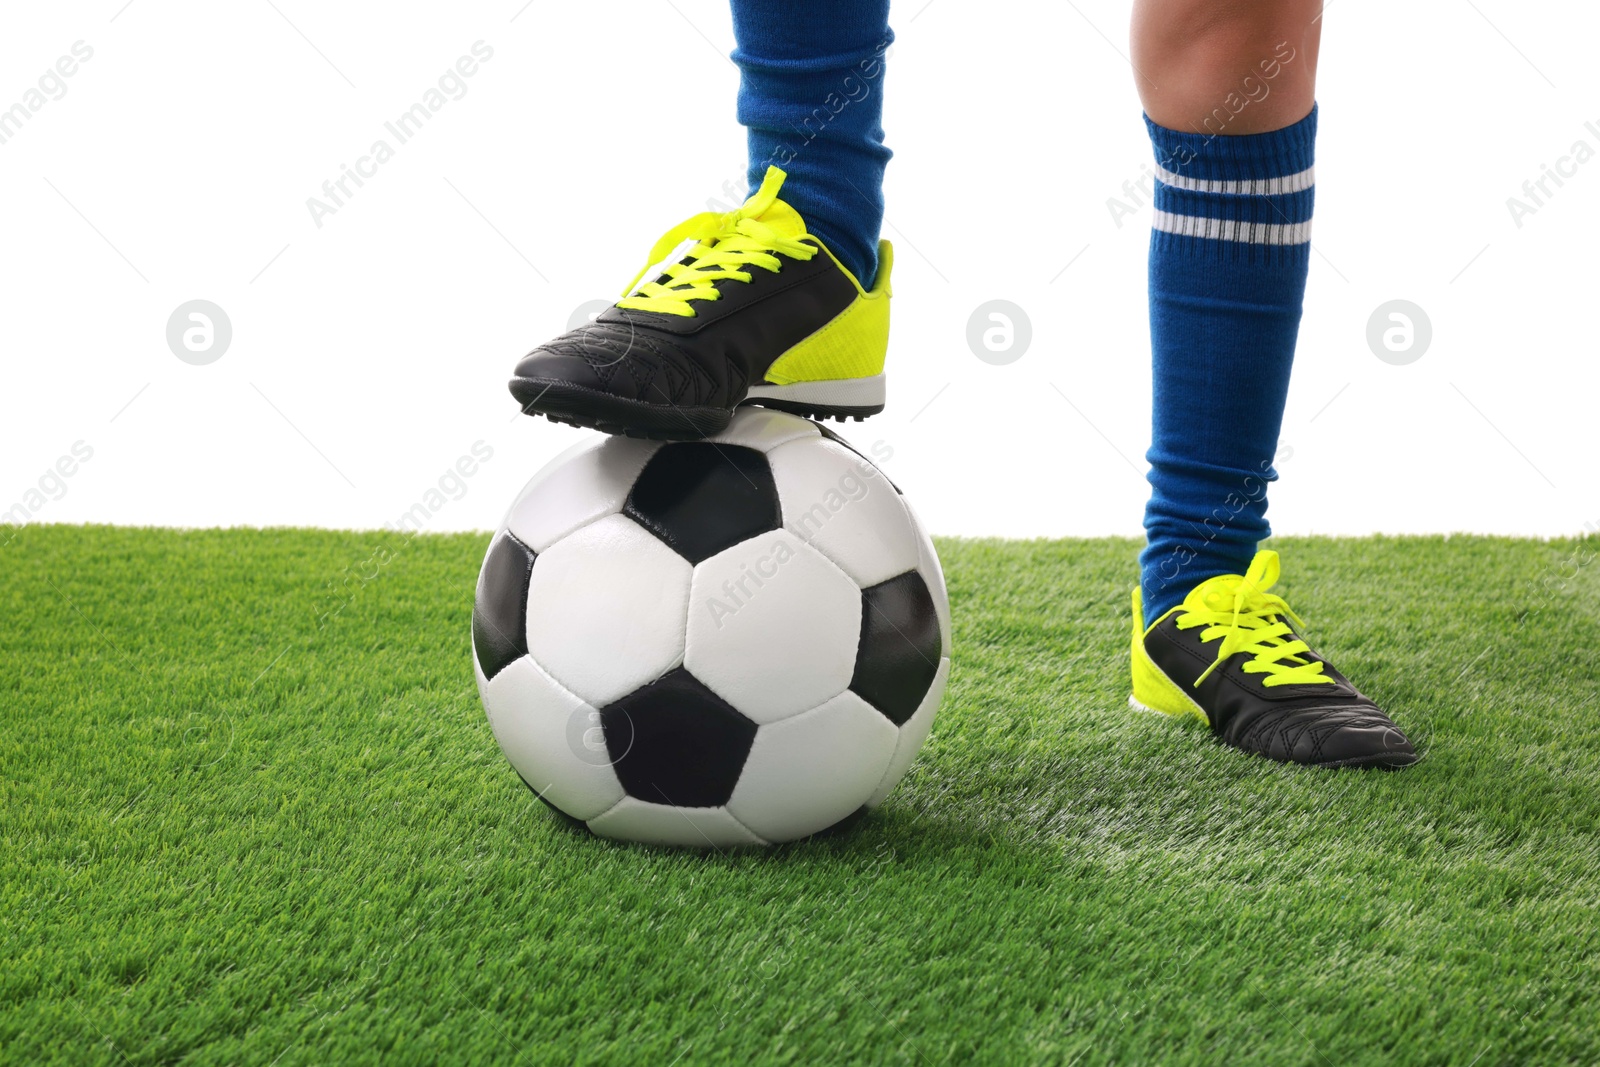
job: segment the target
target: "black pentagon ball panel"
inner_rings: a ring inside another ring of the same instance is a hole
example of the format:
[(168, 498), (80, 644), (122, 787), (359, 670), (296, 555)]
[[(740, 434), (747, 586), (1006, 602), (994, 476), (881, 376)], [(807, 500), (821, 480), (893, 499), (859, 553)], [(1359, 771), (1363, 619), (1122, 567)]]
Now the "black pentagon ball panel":
[(476, 592), (472, 623), (473, 640), (480, 667), (486, 677), (492, 678), (520, 656), (527, 654), (526, 606), (530, 577), (537, 555), (508, 532), (498, 537), (487, 556), (481, 572)]
[(627, 794), (641, 800), (680, 807), (715, 807), (728, 803), (759, 728), (681, 667), (600, 710), (601, 723), (613, 769)]
[(780, 500), (766, 455), (748, 447), (699, 442), (680, 442), (665, 445), (655, 453), (635, 481), (625, 505), (625, 513), (694, 564), (751, 537), (781, 527)]
[(941, 635), (933, 598), (919, 572), (911, 571), (863, 590), (862, 628), (854, 674), (849, 688), (898, 726), (904, 724), (914, 714), (933, 681), (941, 659)]

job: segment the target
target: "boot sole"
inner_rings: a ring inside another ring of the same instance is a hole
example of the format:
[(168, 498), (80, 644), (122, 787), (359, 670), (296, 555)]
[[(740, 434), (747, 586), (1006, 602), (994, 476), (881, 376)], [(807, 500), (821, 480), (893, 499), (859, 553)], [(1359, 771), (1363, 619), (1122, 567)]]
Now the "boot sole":
[[(732, 419), (732, 410), (718, 407), (688, 407), (647, 403), (576, 386), (564, 381), (518, 377), (509, 382), (510, 391), (528, 415), (540, 415), (561, 424), (644, 439), (676, 441), (704, 439), (723, 431)], [(880, 374), (871, 378), (756, 386), (740, 404), (754, 404), (810, 418), (859, 421), (884, 409), (885, 376)]]

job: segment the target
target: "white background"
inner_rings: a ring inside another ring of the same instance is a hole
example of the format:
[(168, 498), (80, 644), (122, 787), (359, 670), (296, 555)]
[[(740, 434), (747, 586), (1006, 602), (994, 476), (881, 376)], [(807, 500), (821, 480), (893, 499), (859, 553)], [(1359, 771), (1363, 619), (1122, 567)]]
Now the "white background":
[[(99, 0), (95, 3), (8, 5), (0, 49), (0, 109), (15, 103), (80, 39), (94, 55), (0, 150), (3, 391), (0, 402), (0, 511), (21, 500), (78, 440), (94, 452), (32, 517), (49, 522), (379, 526), (402, 515), (479, 439), (494, 455), (434, 517), (432, 529), (491, 529), (519, 486), (576, 431), (519, 415), (503, 384), (517, 356), (562, 329), (579, 304), (617, 295), (660, 233), (743, 177), (729, 16), (722, 0), (321, 5), (299, 0)], [(1315, 255), (1271, 516), (1277, 532), (1474, 531), (1558, 535), (1600, 522), (1593, 457), (1597, 341), (1594, 263), (1600, 158), (1583, 166), (1518, 228), (1505, 202), (1582, 139), (1600, 150), (1600, 13), (1590, 4), (1548, 9), (1502, 0), (1385, 4), (1331, 3), (1323, 45)], [(889, 412), (845, 433), (893, 449), (886, 466), (937, 533), (1030, 536), (1139, 532), (1150, 385), (1144, 279), (1149, 207), (1116, 226), (1106, 204), (1151, 158), (1126, 55), (1127, 2), (914, 1), (896, 6), (885, 123), (892, 148), (886, 233), (898, 246)], [(480, 39), (494, 57), (319, 230), (305, 202), (356, 158)], [(168, 315), (195, 297), (222, 305), (234, 326), (230, 350), (208, 367), (180, 363), (165, 343)], [(1008, 367), (981, 363), (965, 343), (968, 316), (994, 297), (1018, 303), (1032, 319), (1032, 347)], [(1365, 343), (1368, 315), (1395, 297), (1417, 302), (1433, 321), (1432, 347), (1406, 367), (1380, 362)]]

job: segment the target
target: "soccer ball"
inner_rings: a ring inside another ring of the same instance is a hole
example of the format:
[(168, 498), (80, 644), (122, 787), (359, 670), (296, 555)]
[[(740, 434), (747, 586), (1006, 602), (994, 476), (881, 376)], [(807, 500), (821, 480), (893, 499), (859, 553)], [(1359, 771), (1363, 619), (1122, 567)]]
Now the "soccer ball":
[(477, 683), (496, 740), (520, 777), (543, 801), (603, 837), (695, 847), (760, 845), (806, 837), (882, 801), (911, 765), (931, 726), (949, 674), (949, 606), (935, 549), (895, 485), (835, 434), (803, 418), (763, 408), (744, 408), (725, 431), (704, 441), (666, 443), (596, 435), (555, 458), (522, 490), (488, 548), (477, 587), (472, 630)]

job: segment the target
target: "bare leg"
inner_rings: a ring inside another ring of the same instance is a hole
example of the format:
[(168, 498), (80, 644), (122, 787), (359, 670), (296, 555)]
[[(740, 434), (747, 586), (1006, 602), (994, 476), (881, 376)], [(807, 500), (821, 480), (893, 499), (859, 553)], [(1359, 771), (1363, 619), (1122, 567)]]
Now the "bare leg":
[(1135, 0), (1132, 22), (1132, 59), (1138, 73), (1137, 83), (1143, 105), (1151, 120), (1170, 129), (1221, 135), (1241, 135), (1284, 128), (1305, 117), (1312, 109), (1320, 37), (1322, 0)]

